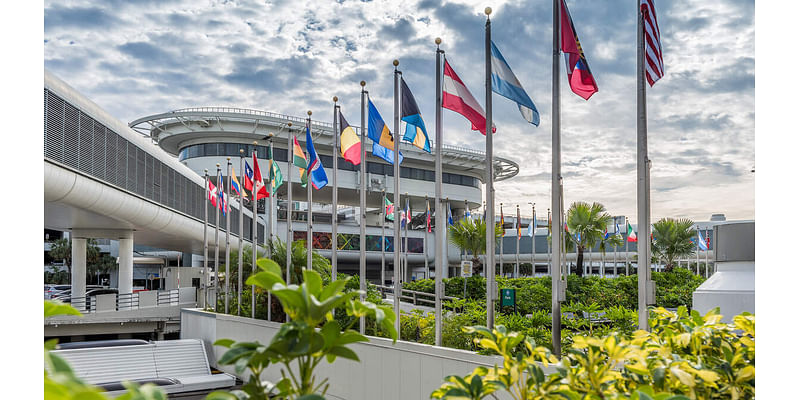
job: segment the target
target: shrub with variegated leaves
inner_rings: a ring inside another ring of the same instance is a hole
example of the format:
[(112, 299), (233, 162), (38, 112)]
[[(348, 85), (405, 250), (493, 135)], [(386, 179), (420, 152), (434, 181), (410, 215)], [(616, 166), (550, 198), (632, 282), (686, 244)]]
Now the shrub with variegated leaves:
[[(755, 397), (755, 316), (746, 312), (733, 318), (733, 323), (723, 323), (717, 309), (702, 316), (696, 311), (689, 312), (684, 306), (674, 312), (660, 308), (652, 310), (650, 322), (651, 331), (635, 331), (631, 340), (614, 333), (601, 338), (574, 336), (572, 345), (559, 362), (545, 347), (536, 346), (533, 340), (499, 326), (491, 331), (484, 327), (465, 328), (465, 331), (480, 334), (474, 340), (478, 347), (494, 351), (503, 357), (503, 364), (490, 368), (480, 367), (465, 377), (449, 376), (441, 387), (432, 393), (431, 397), (445, 399), (484, 399), (502, 390), (515, 399), (539, 399), (556, 398), (579, 399), (750, 399)], [(546, 376), (543, 370), (551, 363), (557, 371)], [(524, 343), (523, 350), (519, 351), (519, 343)]]

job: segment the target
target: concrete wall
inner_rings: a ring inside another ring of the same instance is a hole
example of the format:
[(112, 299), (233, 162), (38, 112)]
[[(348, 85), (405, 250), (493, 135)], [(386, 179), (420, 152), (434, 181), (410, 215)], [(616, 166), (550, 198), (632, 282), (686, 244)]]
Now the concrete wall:
[[(371, 337), (369, 342), (354, 344), (350, 346), (359, 356), (360, 362), (338, 359), (332, 364), (323, 361), (316, 370), (317, 376), (329, 378), (330, 386), (327, 397), (332, 398), (358, 400), (365, 399), (428, 399), (431, 392), (440, 386), (447, 375), (465, 375), (478, 366), (492, 367), (503, 362), (501, 357), (483, 356), (466, 351), (400, 341), (394, 344), (388, 339)], [(234, 370), (229, 366), (220, 367), (215, 362), (227, 349), (210, 345), (217, 339), (228, 338), (238, 341), (257, 341), (267, 344), (280, 327), (279, 323), (207, 312), (196, 309), (184, 309), (181, 313), (181, 339), (196, 338), (203, 339), (209, 349), (209, 361), (213, 366), (233, 374)], [(261, 378), (274, 382), (280, 379), (280, 366), (270, 366)], [(551, 366), (546, 373), (556, 372)], [(503, 400), (511, 397), (498, 396)]]

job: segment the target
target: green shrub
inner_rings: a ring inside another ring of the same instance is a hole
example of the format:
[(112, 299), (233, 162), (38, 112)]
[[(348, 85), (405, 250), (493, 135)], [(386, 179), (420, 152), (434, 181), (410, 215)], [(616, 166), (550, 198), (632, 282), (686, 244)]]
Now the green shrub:
[[(479, 367), (467, 376), (448, 376), (442, 386), (430, 395), (435, 399), (471, 399), (496, 398), (500, 391), (515, 399), (540, 399), (553, 398), (576, 399), (751, 399), (755, 397), (755, 316), (746, 313), (736, 316), (730, 324), (722, 324), (718, 309), (701, 316), (696, 310), (691, 312), (681, 306), (676, 313), (662, 308), (653, 310), (650, 321), (652, 332), (636, 331), (630, 340), (614, 334), (597, 337), (574, 336), (572, 345), (560, 361), (531, 337), (499, 325), (493, 331), (481, 326), (464, 328), (466, 332), (479, 334), (473, 342), (482, 349), (500, 354), (504, 360), (493, 368)], [(555, 363), (557, 372), (546, 375), (543, 368)]]

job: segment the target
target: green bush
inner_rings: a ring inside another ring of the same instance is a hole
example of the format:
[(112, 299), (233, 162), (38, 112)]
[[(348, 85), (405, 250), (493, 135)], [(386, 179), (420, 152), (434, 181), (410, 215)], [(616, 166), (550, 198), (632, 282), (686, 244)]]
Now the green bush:
[[(636, 331), (629, 340), (614, 334), (595, 337), (574, 336), (573, 343), (560, 361), (531, 337), (499, 325), (493, 331), (482, 326), (466, 327), (465, 331), (477, 335), (473, 342), (482, 349), (503, 356), (503, 363), (492, 368), (479, 367), (467, 376), (448, 376), (442, 386), (430, 395), (435, 399), (472, 399), (497, 398), (500, 391), (514, 399), (632, 399), (751, 399), (755, 397), (755, 317), (747, 312), (736, 316), (730, 324), (722, 323), (718, 308), (702, 316), (698, 312), (679, 307), (676, 313), (659, 308), (652, 311), (650, 322), (652, 332)], [(555, 363), (556, 372), (546, 375), (543, 368)]]

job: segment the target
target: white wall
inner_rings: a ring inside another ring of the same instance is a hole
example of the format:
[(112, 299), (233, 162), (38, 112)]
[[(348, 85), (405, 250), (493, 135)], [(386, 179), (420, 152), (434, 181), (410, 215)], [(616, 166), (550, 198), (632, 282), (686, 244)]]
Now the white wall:
[[(362, 361), (358, 362), (338, 358), (332, 365), (324, 361), (316, 369), (317, 377), (328, 377), (330, 384), (327, 397), (353, 400), (382, 399), (428, 399), (431, 392), (438, 388), (448, 375), (465, 375), (478, 366), (492, 367), (503, 362), (501, 357), (483, 356), (466, 351), (400, 341), (394, 344), (388, 339), (370, 337), (370, 342), (352, 344), (352, 348)], [(267, 344), (280, 327), (279, 323), (207, 312), (196, 309), (183, 309), (181, 313), (181, 338), (199, 338), (213, 348), (209, 353), (209, 362), (220, 369), (233, 374), (234, 370), (229, 366), (219, 367), (215, 362), (227, 349), (209, 345), (219, 338), (228, 338), (238, 341), (257, 341)], [(274, 382), (280, 379), (280, 366), (269, 366), (261, 378)], [(545, 373), (555, 372), (554, 367), (549, 367)], [(503, 399), (511, 398), (506, 396), (498, 396)]]

